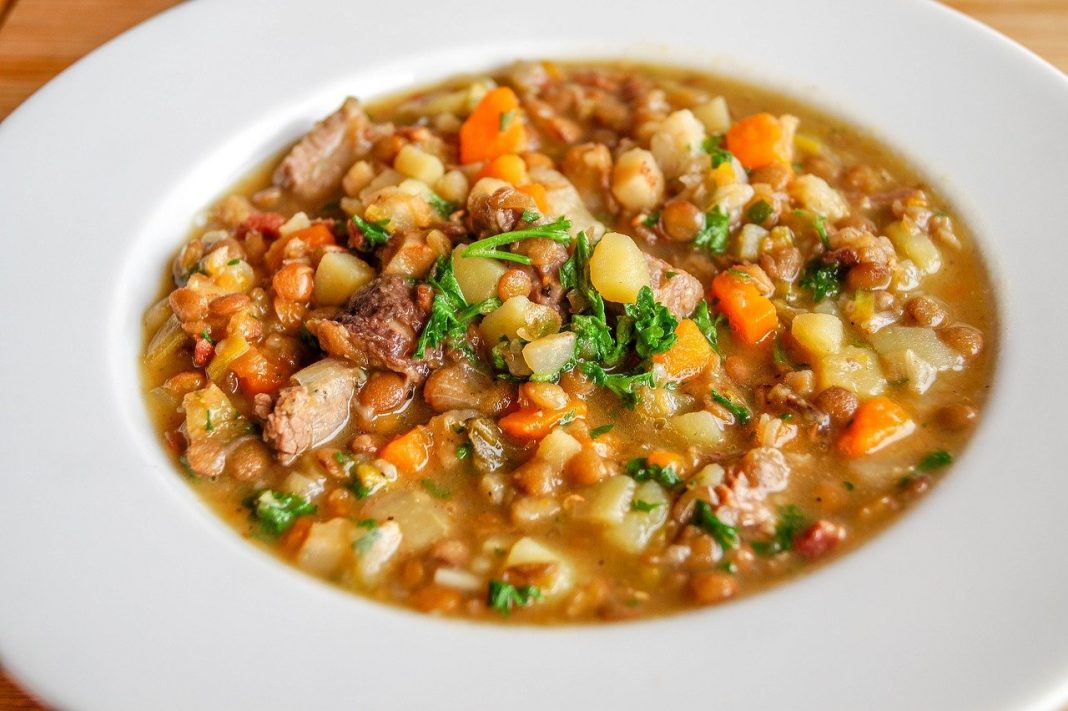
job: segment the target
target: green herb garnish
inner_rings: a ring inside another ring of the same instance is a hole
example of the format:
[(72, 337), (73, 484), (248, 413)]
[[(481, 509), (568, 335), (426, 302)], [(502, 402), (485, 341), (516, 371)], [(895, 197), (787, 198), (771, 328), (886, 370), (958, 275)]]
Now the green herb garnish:
[(727, 162), (731, 162), (734, 156), (727, 150), (722, 148), (723, 134), (715, 134), (706, 138), (702, 143), (702, 150), (711, 156), (711, 167), (714, 169)]
[(946, 450), (939, 449), (929, 453), (922, 458), (915, 467), (916, 470), (922, 472), (930, 472), (947, 466), (953, 462), (953, 456)]
[(456, 204), (452, 202), (448, 201), (432, 192), (427, 199), (432, 208), (443, 218), (448, 218), (456, 209)]
[(841, 290), (841, 284), (845, 269), (838, 262), (825, 262), (818, 260), (813, 260), (807, 267), (799, 283), (804, 288), (810, 290), (814, 302), (818, 303), (824, 299), (837, 296)]
[(826, 219), (821, 215), (801, 209), (794, 209), (793, 214), (808, 221), (819, 237), (825, 249), (829, 249), (830, 245), (828, 233), (826, 227)]
[(667, 488), (672, 488), (682, 483), (673, 465), (664, 467), (654, 464), (650, 464), (646, 458), (636, 458), (629, 461), (626, 465), (626, 473), (637, 481), (641, 482), (650, 480), (654, 481)]
[(498, 249), (502, 246), (524, 240), (538, 238), (549, 239), (559, 243), (568, 244), (573, 240), (570, 233), (571, 221), (565, 216), (561, 216), (552, 222), (523, 229), (499, 234), (477, 241), (469, 245), (463, 253), (462, 258), (477, 257), (495, 259), (528, 265), (532, 263), (528, 256)]
[(804, 515), (799, 508), (792, 504), (779, 508), (779, 519), (776, 525), (774, 538), (770, 541), (758, 541), (751, 544), (754, 551), (763, 556), (767, 556), (790, 550), (796, 538), (804, 528), (806, 523)]
[(351, 219), (353, 223), (357, 226), (364, 237), (364, 243), (361, 248), (365, 251), (369, 251), (388, 242), (390, 238), (390, 234), (386, 229), (389, 223), (388, 219), (373, 222), (369, 222), (354, 214)]
[(770, 217), (774, 210), (770, 204), (763, 200), (760, 200), (751, 206), (747, 211), (746, 216), (749, 222), (759, 225), (761, 225)]
[(646, 513), (650, 512), (664, 505), (663, 502), (650, 502), (638, 499), (631, 502), (631, 510), (634, 511)]
[(595, 439), (604, 434), (608, 433), (613, 429), (615, 425), (611, 423), (603, 425), (594, 428), (590, 431), (590, 435), (591, 439)]
[(667, 309), (656, 301), (650, 288), (646, 286), (640, 289), (635, 303), (624, 305), (625, 315), (633, 319), (633, 330), (636, 336), (635, 349), (640, 358), (647, 359), (653, 355), (667, 351), (674, 343), (676, 339), (675, 330), (679, 322)]
[(533, 601), (542, 598), (540, 589), (534, 585), (516, 586), (499, 580), (491, 580), (488, 587), (487, 604), (502, 615), (507, 616), (516, 607), (522, 607), (529, 606)]
[(516, 117), (516, 111), (503, 111), (499, 117), (499, 128), (500, 132), (504, 132)]
[(464, 460), (470, 457), (473, 451), (473, 446), (469, 443), (463, 443), (457, 446), (455, 452), (456, 458), (459, 460)]
[(693, 524), (710, 535), (724, 551), (728, 549), (738, 547), (741, 542), (737, 528), (722, 522), (715, 515), (709, 503), (702, 500), (697, 500), (693, 520)]
[(295, 494), (271, 490), (266, 490), (252, 498), (251, 508), (255, 517), (267, 532), (273, 535), (280, 535), (290, 528), (298, 517), (315, 513), (317, 508), (303, 497)]
[(429, 478), (424, 478), (420, 480), (421, 486), (429, 493), (436, 498), (441, 499), (448, 499), (451, 495), (451, 491), (433, 480)]
[(714, 350), (718, 354), (722, 355), (718, 342), (718, 326), (723, 322), (724, 318), (722, 314), (717, 314), (712, 317), (708, 303), (702, 299), (698, 304), (690, 318), (693, 320)]
[(730, 412), (738, 423), (742, 425), (747, 425), (752, 417), (748, 409), (742, 405), (735, 402), (732, 399), (713, 389), (711, 392), (711, 398)]
[(654, 387), (656, 383), (654, 373), (647, 371), (632, 373), (607, 373), (602, 366), (593, 362), (584, 362), (580, 367), (585, 374), (591, 378), (596, 385), (608, 388), (612, 392), (629, 408), (633, 409), (639, 401), (638, 388), (642, 385)]
[(649, 214), (641, 221), (644, 226), (651, 229), (655, 228), (659, 222), (661, 217), (661, 211), (656, 211)]
[(477, 316), (487, 314), (500, 306), (500, 300), (494, 297), (473, 305), (468, 305), (457, 282), (453, 269), (452, 255), (438, 259), (434, 272), (428, 281), (436, 290), (431, 306), (431, 314), (419, 337), (414, 354), (415, 358), (423, 358), (427, 348), (433, 348), (447, 340), (453, 347), (462, 348), (466, 343), (466, 325)]
[(691, 241), (694, 245), (708, 249), (713, 254), (722, 254), (726, 252), (729, 235), (729, 216), (721, 207), (717, 206), (712, 210), (706, 213), (704, 226)]

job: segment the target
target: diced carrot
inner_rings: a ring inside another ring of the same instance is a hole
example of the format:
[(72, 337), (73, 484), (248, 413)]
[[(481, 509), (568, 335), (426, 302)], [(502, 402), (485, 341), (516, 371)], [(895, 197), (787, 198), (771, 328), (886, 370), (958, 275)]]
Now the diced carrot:
[(712, 360), (715, 354), (707, 339), (692, 319), (681, 319), (675, 329), (676, 339), (668, 351), (651, 356), (653, 361), (661, 365), (669, 378), (681, 381), (694, 377), (704, 371)]
[(290, 374), (285, 366), (266, 357), (256, 347), (252, 347), (231, 363), (230, 368), (238, 378), (238, 382), (243, 393), (250, 397), (257, 394), (266, 393), (273, 393), (279, 390), (288, 379)]
[(508, 153), (497, 157), (486, 164), (478, 174), (478, 178), (489, 177), (497, 178), (518, 186), (527, 184), (529, 179), (525, 162), (520, 156), (514, 153)]
[(904, 408), (886, 396), (878, 396), (861, 404), (857, 410), (853, 420), (838, 441), (838, 449), (848, 457), (857, 457), (877, 451), (911, 434), (915, 429), (915, 424)]
[(312, 248), (335, 244), (336, 240), (330, 228), (325, 223), (315, 223), (306, 228), (295, 231), (271, 244), (264, 257), (265, 263), (272, 273), (282, 267), (286, 248), (290, 241), (297, 239), (304, 241), (308, 246)]
[(401, 474), (416, 472), (424, 468), (429, 462), (431, 449), (433, 445), (433, 433), (427, 426), (419, 425), (408, 432), (394, 439), (385, 445), (379, 453), (380, 457), (396, 466)]
[(295, 555), (301, 547), (309, 534), (311, 526), (315, 522), (314, 518), (306, 516), (301, 516), (296, 519), (279, 541), (281, 549), (288, 555)]
[(541, 183), (529, 183), (518, 188), (519, 191), (533, 198), (539, 209), (543, 213), (549, 212), (549, 203), (546, 189)]
[(726, 135), (726, 148), (735, 155), (745, 168), (754, 169), (778, 162), (786, 162), (780, 146), (783, 133), (779, 120), (769, 113), (759, 113), (739, 120), (732, 125)]
[(732, 329), (741, 341), (750, 345), (757, 345), (774, 332), (778, 324), (777, 312), (771, 300), (761, 294), (755, 285), (748, 278), (726, 271), (718, 274), (713, 281), (713, 292), (718, 300), (717, 309), (725, 314)]
[(519, 114), (519, 102), (514, 92), (508, 87), (499, 87), (488, 92), (460, 127), (460, 157), (462, 163), (491, 160), (507, 153), (521, 153), (525, 147), (527, 142), (526, 130)]
[(504, 432), (518, 439), (535, 440), (543, 438), (559, 423), (566, 418), (585, 418), (587, 411), (586, 405), (581, 401), (573, 400), (568, 406), (559, 410), (548, 410), (537, 408), (525, 408), (504, 416), (497, 422)]
[(684, 464), (684, 460), (682, 456), (670, 450), (656, 449), (646, 457), (646, 462), (650, 465), (658, 466), (664, 469), (673, 469), (677, 474), (681, 472)]

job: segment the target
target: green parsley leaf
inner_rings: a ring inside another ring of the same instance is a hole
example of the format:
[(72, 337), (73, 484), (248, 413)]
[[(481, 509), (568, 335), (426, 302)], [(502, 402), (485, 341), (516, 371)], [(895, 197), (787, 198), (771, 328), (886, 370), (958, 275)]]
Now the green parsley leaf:
[(672, 488), (681, 484), (681, 479), (673, 466), (661, 467), (660, 465), (650, 464), (646, 458), (636, 458), (629, 461), (626, 465), (626, 473), (637, 481), (641, 482), (649, 480), (654, 481), (667, 488)]
[(541, 215), (537, 212), (532, 210), (526, 209), (521, 214), (521, 220), (525, 222), (532, 223), (536, 222), (537, 220), (541, 219)]
[(631, 502), (631, 510), (645, 513), (650, 512), (664, 505), (662, 502), (650, 502), (638, 499)]
[(821, 215), (801, 209), (794, 209), (793, 214), (808, 221), (819, 237), (825, 249), (830, 249), (829, 238), (826, 226), (826, 219)]
[(704, 226), (693, 239), (692, 242), (695, 246), (707, 248), (712, 254), (722, 254), (726, 252), (729, 236), (729, 216), (721, 207), (717, 206), (712, 210), (706, 213)]
[(590, 431), (590, 435), (591, 439), (595, 439), (604, 434), (608, 433), (613, 429), (615, 425), (610, 423), (593, 428)]
[(711, 392), (711, 398), (716, 402), (728, 410), (739, 424), (744, 425), (750, 423), (751, 415), (748, 409), (742, 405), (735, 402), (726, 396), (713, 389)]
[(363, 555), (367, 553), (375, 542), (383, 535), (376, 525), (353, 543), (353, 547), (359, 555)]
[(628, 374), (624, 373), (607, 373), (602, 366), (593, 362), (584, 362), (580, 367), (584, 373), (592, 379), (596, 385), (605, 387), (619, 397), (625, 406), (632, 409), (637, 405), (639, 398), (637, 391), (640, 385), (651, 387), (655, 387), (655, 377), (652, 372), (646, 371)]
[(368, 518), (357, 521), (356, 526), (362, 528), (372, 530), (378, 527), (377, 521), (372, 518)]
[(516, 111), (505, 111), (500, 114), (499, 119), (499, 128), (500, 132), (504, 132), (516, 117)]
[(947, 466), (953, 462), (953, 455), (946, 450), (940, 449), (931, 452), (924, 456), (915, 467), (916, 470), (922, 472), (930, 472)]
[(469, 458), (473, 452), (473, 448), (472, 443), (466, 442), (457, 446), (455, 452), (456, 458), (459, 460), (464, 460)]
[(542, 598), (540, 589), (532, 584), (518, 587), (509, 583), (497, 580), (491, 580), (488, 587), (487, 604), (503, 616), (507, 616), (514, 608), (529, 606), (533, 601)]
[(644, 226), (650, 229), (655, 228), (659, 222), (661, 217), (661, 211), (656, 211), (649, 214), (641, 221)]
[(841, 291), (841, 284), (845, 269), (837, 262), (824, 262), (820, 260), (813, 260), (807, 267), (800, 281), (800, 286), (810, 291), (814, 302), (818, 303), (826, 298), (836, 297)]
[(206, 340), (210, 345), (215, 345), (215, 341), (212, 338), (209, 331), (207, 329), (203, 329), (199, 335), (201, 339)]
[(769, 203), (763, 200), (759, 200), (750, 207), (746, 214), (747, 220), (753, 224), (762, 225), (773, 213), (774, 209)]
[(848, 491), (855, 491), (855, 485), (853, 482), (846, 480), (842, 482), (844, 488)]
[(723, 322), (724, 318), (722, 314), (717, 314), (712, 318), (708, 302), (702, 299), (698, 304), (690, 318), (694, 321), (713, 349), (717, 354), (722, 355), (718, 342), (718, 326)]
[(386, 244), (390, 238), (390, 234), (386, 228), (389, 223), (388, 219), (375, 222), (369, 222), (356, 215), (352, 215), (352, 221), (364, 236), (364, 243), (361, 248), (364, 251), (370, 251), (377, 247)]
[(448, 218), (456, 209), (456, 204), (452, 202), (448, 201), (432, 192), (427, 199), (432, 208), (443, 218)]
[(227, 266), (233, 266), (238, 264), (242, 261), (241, 260), (240, 258), (233, 258), (226, 262)]
[(419, 337), (414, 354), (415, 358), (423, 358), (427, 348), (433, 348), (447, 340), (455, 348), (463, 348), (466, 344), (466, 325), (477, 316), (487, 314), (500, 306), (500, 300), (494, 297), (473, 305), (468, 305), (463, 295), (454, 273), (452, 255), (439, 258), (434, 271), (428, 281), (435, 289), (430, 316)]
[(732, 161), (734, 155), (727, 150), (722, 148), (723, 134), (715, 134), (705, 139), (702, 144), (702, 150), (711, 156), (711, 166), (713, 169), (718, 168), (721, 164)]
[(724, 523), (718, 519), (709, 504), (702, 500), (697, 500), (693, 520), (694, 525), (709, 534), (724, 551), (738, 547), (741, 542), (737, 528)]
[(209, 433), (213, 432), (215, 428), (212, 419), (211, 409), (206, 410), (206, 414), (205, 431)]
[(252, 498), (251, 508), (255, 517), (267, 532), (273, 535), (280, 535), (290, 528), (298, 517), (315, 513), (317, 508), (303, 497), (295, 494), (271, 490), (265, 490)]
[(804, 515), (797, 506), (791, 504), (779, 508), (779, 520), (776, 525), (774, 538), (770, 541), (759, 541), (751, 544), (754, 551), (761, 555), (767, 556), (791, 550), (795, 539), (805, 527), (806, 520)]
[(676, 341), (675, 329), (679, 323), (667, 308), (657, 302), (650, 287), (646, 286), (640, 289), (635, 303), (624, 305), (625, 314), (633, 320), (633, 330), (637, 337), (635, 349), (640, 358), (646, 359), (655, 354), (667, 351)]
[(461, 258), (476, 257), (495, 259), (528, 265), (532, 262), (530, 258), (524, 255), (502, 250), (498, 247), (528, 239), (542, 238), (568, 245), (572, 240), (570, 233), (571, 221), (565, 216), (561, 216), (552, 222), (542, 225), (537, 225), (524, 229), (498, 234), (475, 242), (467, 246)]
[(451, 496), (451, 492), (448, 488), (444, 487), (430, 478), (424, 478), (420, 480), (421, 486), (429, 493), (436, 498), (441, 499), (447, 499)]

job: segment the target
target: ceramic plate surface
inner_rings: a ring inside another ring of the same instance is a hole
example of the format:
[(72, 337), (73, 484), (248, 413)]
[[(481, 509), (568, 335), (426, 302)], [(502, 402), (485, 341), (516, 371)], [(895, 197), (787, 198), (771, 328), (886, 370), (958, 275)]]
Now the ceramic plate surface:
[[(1068, 254), (1068, 206), (1063, 175), (1068, 163), (1068, 79), (1038, 59), (977, 23), (928, 2), (684, 0), (643, 4), (549, 0), (514, 7), (497, 2), (201, 2), (186, 3), (102, 48), (51, 83), (0, 125), (0, 452), (0, 654), (6, 667), (50, 704), (72, 709), (469, 708), (812, 708), (917, 709), (1048, 708), (1064, 700), (1068, 687), (1068, 572), (1062, 547), (1068, 539), (1064, 353), (1068, 353), (1063, 292)], [(996, 283), (1002, 343), (989, 411), (964, 456), (943, 484), (891, 528), (857, 552), (796, 581), (730, 605), (661, 619), (596, 627), (512, 627), (439, 620), (384, 606), (328, 587), (250, 547), (200, 503), (159, 450), (139, 392), (137, 372), (141, 313), (156, 291), (158, 275), (200, 209), (249, 169), (297, 137), (350, 93), (364, 98), (521, 58), (624, 57), (690, 65), (778, 89), (863, 127), (901, 152), (959, 209), (982, 243)]]

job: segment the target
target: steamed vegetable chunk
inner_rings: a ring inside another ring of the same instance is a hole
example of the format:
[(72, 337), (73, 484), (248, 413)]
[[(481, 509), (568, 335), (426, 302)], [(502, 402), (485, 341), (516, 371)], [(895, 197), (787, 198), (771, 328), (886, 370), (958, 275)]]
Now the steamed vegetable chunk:
[(766, 93), (696, 73), (626, 64), (563, 64), (528, 60), (493, 73), (470, 75), (369, 105), (348, 98), (277, 161), (207, 211), (174, 257), (163, 291), (145, 314), (144, 380), (154, 423), (188, 481), (243, 537), (309, 574), (366, 597), (437, 615), (520, 623), (594, 622), (664, 614), (747, 595), (857, 546), (940, 480), (975, 428), (991, 373), (994, 325), (989, 286), (971, 241), (944, 204), (905, 167), (854, 131)]

